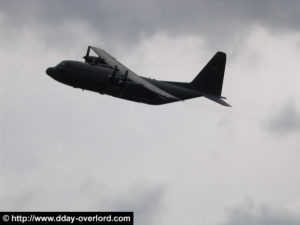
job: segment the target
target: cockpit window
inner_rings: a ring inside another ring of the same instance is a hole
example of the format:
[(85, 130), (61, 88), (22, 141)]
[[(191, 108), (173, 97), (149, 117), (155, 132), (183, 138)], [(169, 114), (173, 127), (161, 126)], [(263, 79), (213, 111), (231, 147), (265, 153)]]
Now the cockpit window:
[(58, 66), (69, 66), (69, 63), (67, 62), (62, 62), (57, 65)]

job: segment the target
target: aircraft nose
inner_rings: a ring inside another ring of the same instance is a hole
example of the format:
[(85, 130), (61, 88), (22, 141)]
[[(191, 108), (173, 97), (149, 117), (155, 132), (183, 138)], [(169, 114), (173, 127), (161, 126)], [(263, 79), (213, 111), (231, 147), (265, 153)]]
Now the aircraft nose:
[(50, 76), (52, 77), (54, 75), (55, 71), (56, 70), (52, 67), (48, 67), (50, 68), (47, 68), (46, 73)]

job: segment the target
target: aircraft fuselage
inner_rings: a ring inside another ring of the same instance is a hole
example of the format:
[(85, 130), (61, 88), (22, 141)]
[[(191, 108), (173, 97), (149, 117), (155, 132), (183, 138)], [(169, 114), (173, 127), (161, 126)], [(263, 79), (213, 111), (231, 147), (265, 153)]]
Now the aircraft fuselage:
[(142, 85), (127, 79), (126, 74), (121, 74), (112, 67), (105, 65), (93, 65), (77, 61), (64, 61), (57, 65), (58, 66), (48, 68), (46, 72), (52, 78), (62, 83), (73, 87), (109, 95), (123, 99), (155, 105), (168, 103), (197, 97), (202, 95), (188, 83), (155, 80), (143, 77), (142, 78), (159, 88), (173, 95), (178, 97), (178, 100), (174, 99), (168, 99), (158, 95), (150, 91)]

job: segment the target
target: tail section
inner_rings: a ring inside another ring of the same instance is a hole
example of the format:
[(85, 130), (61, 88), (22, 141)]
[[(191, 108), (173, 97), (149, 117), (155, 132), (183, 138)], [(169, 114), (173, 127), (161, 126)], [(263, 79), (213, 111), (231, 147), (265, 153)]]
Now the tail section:
[(226, 54), (222, 52), (217, 52), (215, 55), (199, 73), (196, 77), (191, 83), (193, 85), (200, 91), (209, 94), (214, 95), (221, 96), (224, 74), (226, 62)]
[(209, 98), (209, 99), (226, 106), (230, 106), (224, 100), (223, 101), (221, 95), (224, 75), (226, 62), (226, 54), (222, 52), (217, 52), (214, 56), (199, 73), (191, 83), (191, 84), (195, 90), (196, 89), (200, 92), (201, 92), (203, 96)]

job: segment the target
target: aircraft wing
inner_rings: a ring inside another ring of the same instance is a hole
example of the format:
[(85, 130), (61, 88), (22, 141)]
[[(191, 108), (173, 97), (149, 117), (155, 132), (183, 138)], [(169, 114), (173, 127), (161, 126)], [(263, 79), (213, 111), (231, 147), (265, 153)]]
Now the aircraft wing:
[(128, 70), (128, 74), (127, 78), (134, 82), (135, 82), (142, 85), (147, 89), (152, 92), (160, 96), (169, 99), (181, 100), (176, 97), (161, 89), (144, 79), (136, 74), (125, 66), (119, 62), (113, 57), (103, 50), (96, 47), (90, 46), (93, 51), (108, 65), (112, 66), (113, 67), (117, 66), (118, 69), (120, 73), (125, 74)]

